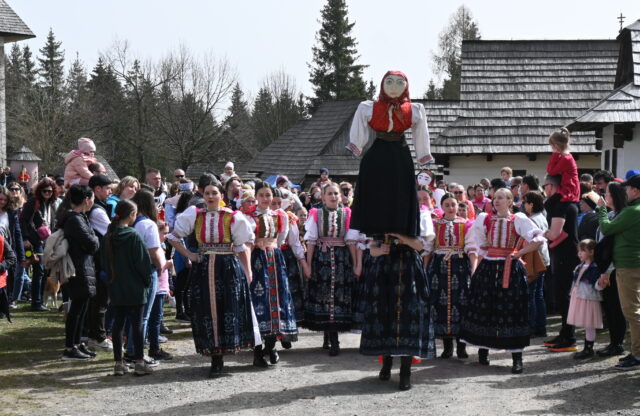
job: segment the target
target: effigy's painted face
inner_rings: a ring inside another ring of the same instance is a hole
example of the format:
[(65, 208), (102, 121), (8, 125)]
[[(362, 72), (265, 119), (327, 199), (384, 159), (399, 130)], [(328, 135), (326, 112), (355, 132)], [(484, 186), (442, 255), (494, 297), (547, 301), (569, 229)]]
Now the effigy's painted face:
[(417, 177), (417, 181), (418, 185), (429, 186), (432, 180), (431, 176), (427, 173), (421, 172), (423, 173), (419, 173)]
[(400, 96), (404, 92), (407, 87), (407, 82), (402, 76), (396, 75), (388, 75), (384, 80), (383, 85), (383, 89), (386, 95), (392, 98), (396, 98)]

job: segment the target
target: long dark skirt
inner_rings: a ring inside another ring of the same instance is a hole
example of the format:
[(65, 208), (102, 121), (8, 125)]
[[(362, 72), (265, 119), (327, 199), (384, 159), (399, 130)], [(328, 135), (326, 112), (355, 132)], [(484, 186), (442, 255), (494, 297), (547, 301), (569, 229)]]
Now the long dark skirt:
[(279, 248), (269, 248), (265, 250), (255, 248), (252, 253), (251, 260), (253, 279), (250, 286), (253, 304), (261, 335), (266, 336), (276, 336), (283, 341), (297, 342), (297, 328), (294, 307), (290, 292), (285, 261), (282, 252)]
[(446, 255), (434, 253), (426, 271), (431, 283), (431, 311), (433, 315), (435, 335), (443, 337), (459, 335), (466, 308), (470, 281), (470, 264), (467, 255), (452, 255), (449, 260), (445, 260)]
[(430, 312), (428, 283), (421, 259), (417, 252), (405, 246), (392, 246), (390, 254), (385, 256), (371, 257), (364, 263), (363, 282), (366, 287), (365, 292), (367, 299), (359, 353), (365, 355), (407, 355), (433, 359), (435, 355), (435, 340)]
[(302, 326), (304, 315), (304, 294), (305, 282), (297, 259), (291, 248), (287, 248), (282, 251), (285, 260), (287, 272), (290, 293), (293, 301), (295, 314), (296, 318), (297, 326)]
[(504, 260), (489, 260), (483, 259), (477, 269), (471, 280), (467, 311), (462, 325), (461, 338), (471, 344), (488, 348), (513, 350), (522, 349), (530, 344), (530, 334), (528, 310), (528, 293), (526, 269), (520, 261), (512, 261), (510, 281), (507, 289), (502, 288)]
[(315, 248), (311, 267), (313, 272), (311, 278), (307, 283), (307, 296), (305, 304), (304, 325), (308, 329), (316, 331), (347, 331), (352, 328), (353, 318), (353, 301), (352, 296), (355, 277), (352, 270), (352, 262), (348, 247), (347, 246), (328, 248), (324, 251), (319, 247)]
[(257, 334), (257, 327), (253, 313), (250, 292), (246, 277), (236, 256), (232, 254), (203, 256), (203, 262), (193, 264), (190, 278), (191, 300), (191, 320), (193, 336), (196, 350), (199, 354), (206, 355), (226, 353), (237, 353), (243, 348), (254, 348)]
[(375, 263), (372, 258), (368, 249), (363, 252), (362, 260), (363, 264), (363, 269), (361, 277), (355, 281), (354, 285), (353, 296), (354, 311), (353, 315), (352, 332), (362, 332), (362, 327), (365, 321), (365, 312), (367, 307), (368, 297), (367, 291), (368, 287), (365, 283), (365, 279), (364, 276), (371, 274), (371, 268)]
[[(398, 233), (411, 236), (418, 236), (419, 211), (414, 173), (414, 164), (409, 148), (404, 140), (400, 142), (392, 142), (376, 139), (369, 150), (365, 153), (361, 161), (352, 208), (351, 227), (371, 236), (379, 236), (386, 233)], [(384, 203), (380, 203), (380, 193), (383, 189), (385, 194)]]

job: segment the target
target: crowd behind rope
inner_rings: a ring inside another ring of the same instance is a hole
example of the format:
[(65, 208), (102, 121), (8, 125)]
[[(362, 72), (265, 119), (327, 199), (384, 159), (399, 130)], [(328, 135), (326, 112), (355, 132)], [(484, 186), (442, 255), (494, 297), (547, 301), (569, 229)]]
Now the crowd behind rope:
[[(91, 360), (96, 349), (113, 350), (115, 375), (125, 375), (131, 366), (136, 375), (152, 374), (152, 367), (174, 356), (163, 348), (173, 332), (165, 322), (191, 324), (197, 352), (211, 357), (211, 378), (223, 372), (223, 355), (253, 348), (255, 367), (266, 368), (279, 363), (278, 341), (283, 349), (291, 349), (300, 327), (325, 333), (323, 346), (332, 357), (340, 354), (338, 333), (365, 329), (371, 295), (365, 281), (368, 275), (396, 269), (377, 260), (393, 253), (392, 237), (421, 254), (428, 281), (429, 303), (436, 336), (442, 340), (442, 359), (452, 358), (455, 341), (457, 358), (467, 359), (466, 343), (479, 347), (478, 363), (489, 366), (489, 349), (513, 351), (513, 374), (523, 371), (522, 353), (530, 338), (548, 347), (549, 353), (575, 351), (572, 358), (623, 356), (615, 367), (634, 370), (640, 362), (640, 170), (630, 170), (622, 180), (603, 170), (577, 177), (577, 167), (569, 152), (569, 133), (564, 129), (550, 136), (552, 152), (545, 178), (530, 175), (513, 177), (511, 167), (503, 167), (495, 178), (479, 178), (475, 184), (447, 183), (425, 168), (415, 176), (421, 218), (428, 218), (431, 233), (421, 246), (391, 235), (382, 243), (349, 228), (348, 207), (353, 203), (354, 187), (350, 182), (333, 183), (328, 169), (321, 169), (318, 180), (306, 189), (293, 185), (285, 175), (278, 176), (273, 186), (259, 180), (242, 181), (229, 161), (221, 173), (205, 173), (194, 184), (180, 168), (166, 181), (158, 169), (149, 169), (144, 179), (127, 176), (114, 183), (95, 159), (95, 144), (83, 137), (65, 159), (65, 176), (41, 179), (29, 190), (26, 170), (15, 178), (8, 167), (0, 174), (0, 312), (11, 322), (11, 312), (25, 301), (34, 312), (64, 311), (65, 339), (61, 360)], [(511, 283), (504, 307), (515, 312), (507, 320), (525, 319), (525, 332), (506, 343), (493, 344), (477, 331), (491, 315), (476, 299), (492, 266), (491, 259), (506, 257), (511, 267), (525, 271), (523, 285)], [(506, 254), (485, 247), (503, 237), (491, 233), (493, 221), (511, 220), (520, 239), (517, 248)], [(563, 321), (558, 335), (547, 340), (547, 313), (559, 313)], [(595, 349), (596, 331), (607, 326), (609, 343)], [(393, 358), (384, 356), (380, 379), (388, 380)], [(584, 342), (578, 351), (575, 327), (584, 328)], [(628, 328), (631, 333), (631, 352), (625, 356), (624, 339)], [(361, 350), (374, 351), (375, 340), (363, 338)], [(220, 323), (229, 313), (235, 317), (233, 329)], [(163, 316), (166, 301), (175, 307), (175, 316)], [(57, 308), (58, 290), (64, 302)], [(277, 297), (277, 310), (270, 300)]]

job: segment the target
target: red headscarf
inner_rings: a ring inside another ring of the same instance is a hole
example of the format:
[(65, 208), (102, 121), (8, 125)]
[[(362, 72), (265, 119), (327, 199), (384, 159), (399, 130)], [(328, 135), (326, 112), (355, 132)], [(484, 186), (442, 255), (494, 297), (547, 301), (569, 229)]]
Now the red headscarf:
[[(380, 93), (378, 99), (374, 104), (372, 119), (368, 124), (376, 131), (388, 131), (390, 121), (394, 122), (391, 131), (400, 133), (410, 128), (412, 123), (412, 113), (411, 104), (409, 96), (409, 84), (408, 79), (405, 74), (399, 71), (388, 71), (383, 77), (380, 88)], [(384, 80), (390, 75), (395, 75), (400, 76), (405, 79), (407, 86), (401, 95), (396, 98), (389, 97), (384, 91)], [(389, 116), (389, 109), (392, 108), (391, 115), (391, 121)]]

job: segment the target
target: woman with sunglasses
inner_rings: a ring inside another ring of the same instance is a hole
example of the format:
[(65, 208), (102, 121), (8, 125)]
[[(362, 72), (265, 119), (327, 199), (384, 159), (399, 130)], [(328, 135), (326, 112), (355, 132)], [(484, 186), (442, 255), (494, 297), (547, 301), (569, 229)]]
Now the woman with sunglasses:
[(20, 225), (23, 235), (25, 250), (30, 250), (33, 254), (32, 299), (31, 311), (48, 311), (49, 309), (42, 304), (42, 300), (44, 288), (44, 267), (41, 261), (41, 257), (44, 251), (44, 241), (52, 228), (54, 228), (55, 213), (60, 204), (55, 183), (51, 178), (45, 177), (35, 187), (34, 194), (26, 203), (20, 216)]

